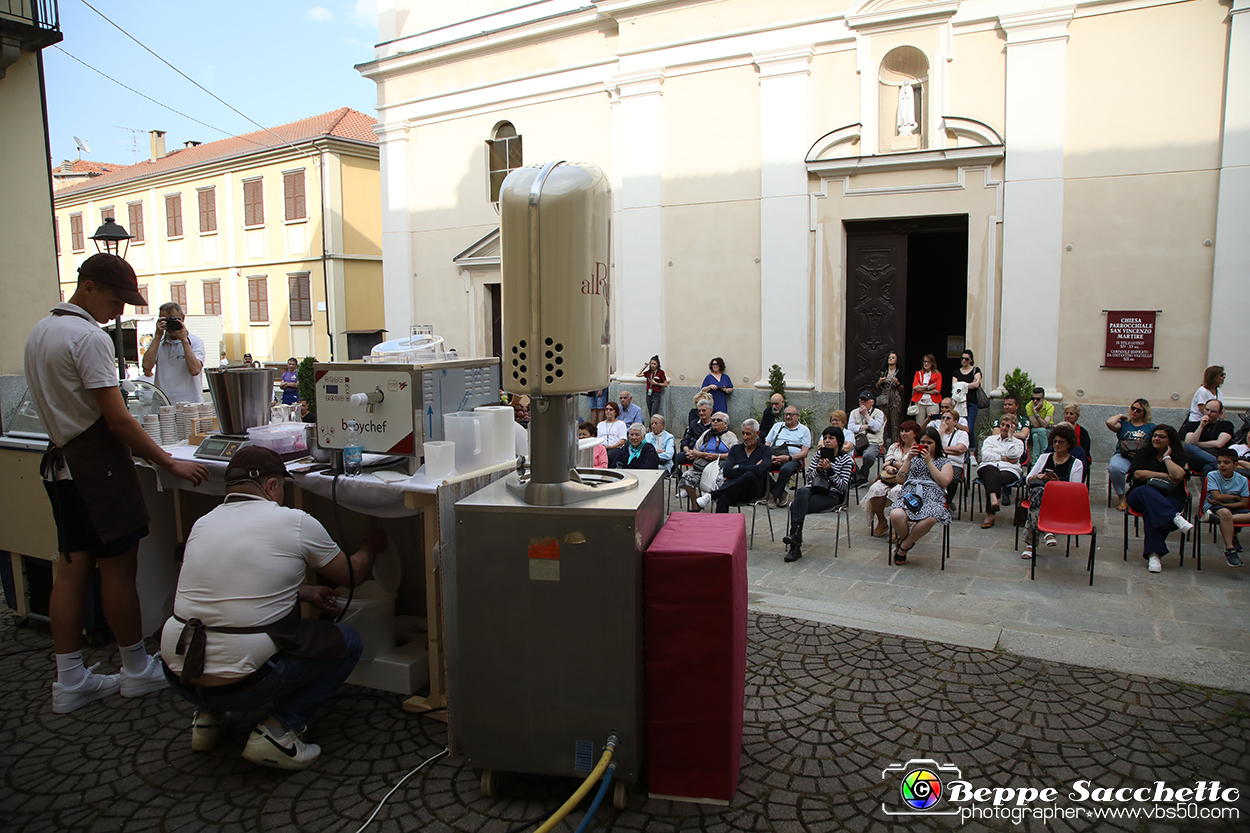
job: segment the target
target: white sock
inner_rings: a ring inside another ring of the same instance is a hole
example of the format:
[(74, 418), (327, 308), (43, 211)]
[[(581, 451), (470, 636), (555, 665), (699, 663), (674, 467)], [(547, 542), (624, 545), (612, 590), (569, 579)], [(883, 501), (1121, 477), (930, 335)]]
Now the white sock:
[(119, 646), (123, 668), (132, 674), (142, 673), (148, 666), (148, 657), (144, 643), (142, 640), (129, 647)]
[(57, 670), (57, 682), (65, 686), (72, 687), (79, 685), (86, 677), (87, 673), (83, 663), (82, 651), (78, 651), (62, 654), (56, 654)]

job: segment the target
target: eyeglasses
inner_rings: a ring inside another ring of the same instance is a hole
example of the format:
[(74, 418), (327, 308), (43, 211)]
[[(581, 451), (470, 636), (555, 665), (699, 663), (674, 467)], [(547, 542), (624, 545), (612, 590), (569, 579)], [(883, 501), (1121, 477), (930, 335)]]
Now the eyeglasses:
[(1144, 413), (1144, 409), (1135, 405), (1130, 407), (1130, 412), (1140, 413)]
[(714, 422), (725, 422), (726, 420), (719, 418), (715, 418), (715, 417), (711, 420)]

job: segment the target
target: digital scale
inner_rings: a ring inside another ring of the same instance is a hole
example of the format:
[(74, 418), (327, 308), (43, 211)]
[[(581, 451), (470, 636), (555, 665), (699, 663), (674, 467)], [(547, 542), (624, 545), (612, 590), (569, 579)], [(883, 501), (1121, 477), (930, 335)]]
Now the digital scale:
[[(205, 438), (198, 447), (193, 456), (197, 458), (224, 462), (228, 462), (236, 452), (251, 444), (246, 437), (221, 434), (216, 434)], [(301, 452), (301, 456), (306, 456), (306, 452)]]

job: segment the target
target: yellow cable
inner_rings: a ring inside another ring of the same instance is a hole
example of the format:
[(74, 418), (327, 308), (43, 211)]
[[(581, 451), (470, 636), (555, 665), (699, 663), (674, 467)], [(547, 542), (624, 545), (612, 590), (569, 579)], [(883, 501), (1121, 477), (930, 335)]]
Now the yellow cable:
[(596, 766), (577, 790), (535, 833), (548, 833), (581, 801), (603, 774), (611, 760), (616, 740), (612, 739), (609, 743)]

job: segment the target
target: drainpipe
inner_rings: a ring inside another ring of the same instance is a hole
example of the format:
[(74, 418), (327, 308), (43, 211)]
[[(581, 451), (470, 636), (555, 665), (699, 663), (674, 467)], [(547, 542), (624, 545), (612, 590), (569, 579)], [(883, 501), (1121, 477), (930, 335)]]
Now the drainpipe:
[(323, 292), (327, 302), (326, 326), (330, 352), (329, 359), (332, 363), (335, 359), (335, 343), (330, 311), (332, 300), (329, 277), (329, 263), (327, 233), (327, 226), (329, 214), (326, 195), (325, 168), (327, 152), (322, 149), (318, 163), (320, 188), (322, 253), (321, 255), (323, 271)]

